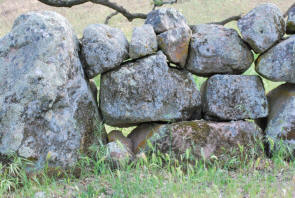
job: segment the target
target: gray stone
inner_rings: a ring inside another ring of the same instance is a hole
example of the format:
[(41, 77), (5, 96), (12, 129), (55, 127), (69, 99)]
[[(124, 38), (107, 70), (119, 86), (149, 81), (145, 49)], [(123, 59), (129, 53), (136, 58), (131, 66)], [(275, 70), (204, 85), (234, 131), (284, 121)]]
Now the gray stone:
[(294, 148), (295, 144), (295, 85), (286, 83), (286, 84), (281, 85), (273, 90), (267, 94), (268, 101), (270, 110), (269, 115), (267, 118), (265, 133), (268, 137), (272, 137), (274, 139), (283, 139), (285, 142), (293, 145)]
[(104, 73), (101, 78), (100, 101), (100, 106), (105, 122), (110, 125), (115, 126), (123, 126), (134, 125), (141, 123), (155, 121), (176, 121), (193, 119), (200, 117), (201, 105), (200, 93), (198, 91), (192, 75), (187, 72), (168, 67), (166, 57), (160, 50), (157, 54), (122, 65), (120, 69)]
[(189, 45), (191, 37), (192, 34), (190, 29), (186, 27), (181, 27), (177, 28), (171, 29), (158, 35), (157, 38), (158, 43), (159, 47), (167, 57), (169, 61), (178, 65), (181, 67), (185, 67), (186, 61), (188, 54)]
[(279, 8), (275, 5), (270, 3), (265, 3), (267, 4), (262, 4), (258, 6), (252, 10), (244, 16), (238, 21), (238, 27), (242, 35), (242, 37), (251, 47), (256, 53), (260, 53), (264, 52), (272, 46), (282, 38), (285, 33), (285, 23), (284, 18)]
[(295, 83), (295, 70), (294, 66), (295, 60), (295, 37), (293, 36), (292, 36), (273, 47), (265, 53), (259, 56), (255, 64), (256, 65), (255, 69), (259, 74), (268, 79), (274, 81), (284, 81), (292, 83)]
[(268, 115), (268, 111), (267, 100), (265, 94), (264, 87), (261, 78), (258, 76), (234, 75), (214, 75), (207, 80), (204, 85), (202, 95), (203, 113), (205, 114), (207, 119), (226, 120), (234, 120), (251, 119), (255, 119), (265, 117)]
[(84, 31), (82, 41), (82, 54), (84, 59), (87, 64), (85, 69), (86, 75), (87, 73), (88, 78), (92, 78), (102, 73), (110, 70), (114, 68), (119, 66), (124, 60), (128, 58), (128, 42), (123, 32), (117, 28), (113, 28), (103, 24), (92, 24), (87, 27)]
[(288, 13), (288, 18), (286, 24), (286, 33), (289, 34), (295, 34), (295, 7), (293, 7)]
[(186, 21), (185, 17), (179, 12), (172, 8), (159, 8), (161, 9), (154, 10), (150, 12), (147, 16), (145, 23), (146, 24), (150, 24), (153, 26), (154, 30), (157, 34), (162, 33), (170, 29), (181, 27), (189, 28)]
[(155, 33), (152, 26), (148, 24), (140, 27), (135, 27), (133, 31), (132, 38), (129, 47), (129, 54), (130, 58), (134, 59), (148, 55), (149, 55), (157, 51), (158, 47), (156, 34)]
[(63, 17), (53, 12), (44, 11), (42, 12), (31, 12), (22, 15), (17, 18), (10, 33), (0, 39), (0, 133), (0, 154), (16, 153), (23, 157), (38, 160), (37, 164), (42, 165), (48, 158), (49, 166), (73, 166), (77, 159), (78, 151), (85, 151), (95, 139), (93, 133), (101, 119), (89, 86), (86, 81), (78, 53), (79, 49), (79, 43), (68, 21)]
[[(233, 157), (251, 156), (251, 151), (255, 146), (258, 140), (262, 140), (262, 131), (254, 122), (248, 121), (215, 122), (200, 120), (195, 120), (163, 125), (159, 125), (147, 126), (149, 125), (140, 126), (140, 130), (135, 129), (130, 135), (131, 139), (141, 143), (139, 144), (135, 144), (137, 153), (141, 151), (148, 153), (155, 151), (160, 151), (163, 153), (173, 154), (177, 156), (185, 156), (187, 152), (195, 158), (202, 159), (209, 159), (213, 156), (217, 157), (219, 161), (223, 160), (225, 162)], [(241, 153), (240, 147), (244, 147), (244, 153)]]
[(238, 34), (236, 30), (232, 29), (226, 28), (220, 25), (206, 24), (202, 24), (200, 25), (192, 26), (193, 35), (191, 39), (190, 50), (189, 56), (187, 62), (186, 68), (193, 73), (202, 76), (210, 76), (216, 74), (241, 74), (249, 68), (254, 60), (253, 55), (251, 51), (248, 46), (244, 43)]

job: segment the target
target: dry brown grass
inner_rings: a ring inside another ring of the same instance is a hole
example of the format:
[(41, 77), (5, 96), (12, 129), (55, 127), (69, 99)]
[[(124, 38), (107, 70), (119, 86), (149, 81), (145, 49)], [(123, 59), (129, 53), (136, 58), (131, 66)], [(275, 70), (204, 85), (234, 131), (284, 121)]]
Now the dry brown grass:
[[(16, 17), (23, 13), (36, 10), (52, 10), (61, 14), (67, 18), (73, 26), (78, 35), (81, 36), (84, 28), (90, 24), (99, 23), (103, 23), (106, 16), (113, 11), (103, 6), (88, 3), (70, 8), (56, 8), (45, 5), (36, 0), (0, 0), (0, 37), (9, 32), (9, 31)], [(241, 13), (245, 13), (260, 3), (269, 2), (275, 3), (277, 5), (284, 11), (293, 3), (293, 0), (182, 0), (182, 3), (173, 6), (184, 14), (190, 24), (197, 24), (221, 20), (227, 17)], [(114, 0), (114, 1), (130, 10), (134, 12), (148, 12), (152, 8), (151, 0)], [(128, 38), (130, 38), (132, 27), (142, 24), (143, 20), (138, 19), (130, 23), (126, 19), (119, 15), (110, 20), (110, 25), (121, 28), (126, 34)], [(233, 22), (232, 24), (228, 24), (228, 26), (236, 26)]]

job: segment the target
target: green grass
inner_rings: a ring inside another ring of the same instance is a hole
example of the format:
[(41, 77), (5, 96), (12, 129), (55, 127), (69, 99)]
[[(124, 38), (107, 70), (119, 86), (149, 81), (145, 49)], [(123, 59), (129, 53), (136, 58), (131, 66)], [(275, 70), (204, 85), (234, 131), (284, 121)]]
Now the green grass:
[(217, 160), (209, 162), (205, 162), (201, 160), (194, 160), (194, 165), (188, 162), (186, 157), (179, 161), (166, 154), (154, 153), (144, 158), (141, 158), (129, 165), (125, 164), (118, 169), (112, 169), (110, 164), (104, 160), (105, 152), (102, 147), (98, 147), (99, 149), (90, 156), (85, 156), (81, 155), (79, 161), (76, 166), (66, 172), (59, 170), (52, 170), (46, 167), (37, 174), (29, 175), (25, 173), (25, 168), (29, 161), (13, 156), (10, 163), (5, 165), (0, 164), (0, 197), (34, 197), (35, 193), (42, 192), (48, 197), (128, 197), (217, 197), (294, 197), (295, 193), (295, 164), (292, 157), (290, 161), (283, 160), (291, 155), (282, 144), (279, 149), (273, 150), (274, 154), (272, 158), (268, 158), (263, 154), (254, 157), (250, 157), (245, 160), (235, 161), (234, 170), (231, 162), (221, 163)]

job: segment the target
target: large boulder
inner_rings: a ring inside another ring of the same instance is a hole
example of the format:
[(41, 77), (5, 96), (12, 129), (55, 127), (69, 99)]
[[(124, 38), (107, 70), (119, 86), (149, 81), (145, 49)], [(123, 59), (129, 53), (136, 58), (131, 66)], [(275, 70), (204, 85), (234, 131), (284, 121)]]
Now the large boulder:
[(172, 8), (159, 8), (161, 9), (154, 10), (150, 12), (147, 16), (146, 21), (145, 19), (145, 24), (151, 24), (153, 27), (156, 34), (162, 33), (170, 29), (181, 27), (189, 28), (186, 21), (185, 17), (179, 12)]
[(242, 35), (242, 37), (251, 47), (256, 53), (260, 53), (264, 52), (272, 46), (277, 42), (284, 36), (285, 32), (285, 23), (284, 18), (279, 8), (275, 5), (270, 3), (265, 3), (267, 4), (262, 4), (258, 6), (252, 10), (244, 16), (238, 21), (238, 27)]
[(82, 44), (82, 56), (87, 64), (86, 63), (85, 70), (88, 78), (93, 78), (97, 75), (112, 69), (119, 66), (124, 60), (128, 58), (128, 42), (123, 32), (117, 28), (113, 28), (103, 24), (94, 24), (87, 26), (83, 33)]
[(159, 47), (167, 57), (169, 61), (178, 65), (181, 67), (184, 67), (186, 63), (187, 55), (188, 57), (188, 52), (191, 36), (192, 34), (191, 29), (184, 27), (180, 27), (178, 28), (174, 28), (162, 33), (157, 36), (157, 40), (159, 45)]
[[(243, 155), (248, 157), (252, 150), (257, 145), (257, 141), (262, 140), (262, 131), (254, 122), (248, 121), (217, 122), (206, 121), (202, 120), (197, 120), (195, 121), (188, 121), (163, 125), (145, 125), (139, 126), (140, 129), (134, 129), (129, 136), (134, 143), (134, 149), (135, 153), (142, 151), (147, 153), (155, 151), (160, 151), (163, 153), (175, 154), (177, 156), (186, 155), (189, 150), (189, 154), (198, 159), (209, 159), (214, 156), (221, 160), (228, 161), (230, 157)], [(242, 147), (243, 147), (244, 154), (240, 149)], [(224, 158), (229, 157), (227, 160)]]
[(156, 34), (155, 33), (152, 26), (148, 24), (147, 24), (140, 27), (135, 27), (132, 34), (132, 38), (129, 47), (129, 54), (130, 58), (134, 59), (148, 55), (149, 55), (157, 51), (158, 47)]
[(197, 75), (204, 76), (210, 76), (216, 74), (241, 74), (249, 68), (254, 60), (253, 55), (251, 51), (248, 46), (244, 43), (238, 34), (236, 30), (232, 29), (226, 28), (220, 25), (208, 24), (204, 24), (200, 25), (192, 26), (193, 35), (191, 39), (190, 50), (189, 56), (187, 62), (186, 68), (193, 73)]
[(289, 34), (295, 34), (295, 7), (292, 7), (290, 11), (289, 9), (288, 16), (288, 17), (286, 25), (286, 33)]
[(119, 69), (105, 73), (101, 77), (100, 102), (101, 112), (106, 123), (113, 126), (125, 126), (136, 125), (140, 123), (156, 121), (175, 121), (195, 119), (200, 117), (201, 105), (200, 93), (198, 91), (192, 75), (187, 72), (168, 67), (166, 57), (160, 50), (157, 54), (132, 62), (126, 63)]
[(84, 75), (78, 53), (79, 49), (79, 43), (69, 23), (65, 18), (54, 12), (43, 11), (41, 12), (30, 12), (17, 18), (10, 33), (0, 39), (0, 133), (0, 154), (6, 154), (17, 153), (18, 155), (26, 158), (38, 160), (38, 165), (44, 165), (46, 159), (49, 160), (49, 165), (58, 166), (71, 166), (76, 162), (78, 151), (86, 149), (95, 140), (94, 131), (101, 120), (95, 101)]
[(270, 137), (276, 140), (281, 139), (285, 140), (285, 142), (289, 143), (295, 146), (295, 85), (286, 83), (286, 84), (281, 85), (273, 90), (267, 94), (268, 101), (270, 110), (269, 115), (266, 120), (266, 125), (265, 134)]
[(259, 56), (255, 63), (256, 66), (255, 69), (259, 74), (268, 79), (274, 81), (285, 81), (291, 83), (295, 83), (295, 70), (294, 66), (295, 60), (295, 37), (291, 35), (291, 37), (281, 42), (275, 46), (273, 47), (265, 53)]
[(202, 93), (202, 98), (203, 112), (206, 118), (210, 120), (234, 120), (251, 119), (255, 119), (265, 117), (268, 115), (268, 105), (263, 84), (261, 79), (259, 76), (233, 75), (214, 75), (207, 80), (203, 86)]

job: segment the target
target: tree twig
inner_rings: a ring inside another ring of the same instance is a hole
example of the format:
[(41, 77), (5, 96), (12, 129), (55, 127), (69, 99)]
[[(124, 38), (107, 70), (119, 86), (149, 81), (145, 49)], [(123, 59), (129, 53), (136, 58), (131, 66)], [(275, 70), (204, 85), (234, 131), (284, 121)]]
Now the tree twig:
[(108, 24), (110, 19), (120, 13), (117, 11), (116, 11), (107, 16), (104, 23), (107, 24)]
[(242, 14), (236, 16), (232, 16), (228, 18), (218, 22), (212, 22), (208, 24), (211, 24), (224, 25), (230, 22), (235, 21), (237, 21), (242, 18), (241, 17)]

